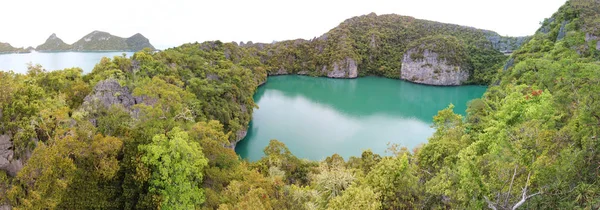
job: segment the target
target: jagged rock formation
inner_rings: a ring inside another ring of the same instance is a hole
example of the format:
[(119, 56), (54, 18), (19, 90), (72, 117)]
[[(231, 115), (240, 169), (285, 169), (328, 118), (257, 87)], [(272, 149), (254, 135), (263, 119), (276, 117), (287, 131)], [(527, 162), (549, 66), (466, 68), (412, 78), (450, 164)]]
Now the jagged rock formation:
[(146, 48), (155, 49), (150, 43), (148, 39), (142, 35), (138, 33), (128, 38), (123, 38), (109, 34), (111, 33), (99, 31), (93, 31), (73, 44), (69, 45), (65, 43), (54, 34), (49, 37), (44, 44), (40, 45), (35, 49), (38, 51), (138, 51)]
[(528, 41), (531, 37), (532, 36), (516, 37), (504, 37), (494, 32), (489, 32), (489, 33), (486, 37), (491, 43), (493, 48), (497, 50), (506, 54), (511, 53), (516, 50), (522, 45)]
[(113, 79), (110, 79), (98, 82), (94, 88), (93, 92), (89, 95), (85, 97), (84, 101), (83, 106), (92, 106), (96, 103), (105, 107), (109, 107), (113, 105), (119, 104), (123, 106), (123, 108), (130, 109), (137, 103), (141, 102), (141, 97), (133, 97), (130, 90), (126, 87), (121, 86), (117, 80)]
[[(134, 97), (128, 87), (121, 86), (117, 80), (113, 79), (108, 79), (97, 83), (93, 91), (89, 95), (85, 97), (81, 108), (89, 113), (94, 113), (101, 109), (105, 109), (109, 108), (114, 105), (118, 106), (127, 111), (134, 117), (138, 117), (139, 109), (135, 109), (133, 106), (140, 103), (144, 103), (149, 104), (153, 103), (153, 101), (141, 96)], [(96, 126), (96, 120), (92, 118), (91, 122)]]
[(37, 52), (38, 51), (67, 51), (71, 49), (71, 46), (67, 44), (61, 39), (56, 36), (57, 35), (53, 33), (43, 44), (36, 47)]
[(113, 106), (116, 106), (128, 112), (134, 118), (139, 118), (140, 109), (133, 107), (137, 104), (153, 105), (158, 100), (144, 96), (133, 96), (131, 90), (127, 87), (122, 85), (115, 79), (107, 79), (97, 83), (91, 93), (85, 97), (80, 109), (91, 114), (92, 118), (89, 121), (95, 126), (97, 126), (97, 118), (95, 118), (103, 113), (98, 110), (105, 110)]

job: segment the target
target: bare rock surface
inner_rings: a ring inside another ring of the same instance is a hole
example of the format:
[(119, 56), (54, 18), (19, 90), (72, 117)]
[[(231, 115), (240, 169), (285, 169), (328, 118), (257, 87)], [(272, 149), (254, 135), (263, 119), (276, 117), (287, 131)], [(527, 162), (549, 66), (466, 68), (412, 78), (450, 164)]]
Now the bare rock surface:
[(0, 135), (0, 170), (4, 170), (7, 174), (14, 177), (23, 167), (23, 161), (20, 159), (16, 159), (14, 156), (14, 149), (13, 144), (9, 135)]
[(356, 63), (353, 59), (349, 58), (344, 59), (344, 60), (336, 62), (333, 63), (333, 70), (327, 73), (327, 77), (334, 78), (354, 78), (358, 77), (358, 68)]
[(132, 96), (131, 91), (126, 87), (122, 87), (117, 80), (113, 79), (110, 79), (99, 82), (94, 88), (93, 93), (85, 97), (84, 102), (84, 106), (91, 105), (97, 102), (105, 107), (109, 107), (115, 104), (121, 104), (125, 108), (130, 109), (134, 105), (140, 102), (142, 98), (137, 98)]
[(423, 53), (423, 59), (418, 59), (414, 60), (410, 57), (412, 53), (418, 53), (414, 50), (410, 50), (404, 55), (401, 70), (401, 79), (402, 79), (417, 83), (430, 85), (449, 86), (453, 86), (460, 85), (468, 79), (469, 75), (468, 71), (458, 66), (448, 64), (445, 60), (441, 60), (437, 53), (426, 50)]

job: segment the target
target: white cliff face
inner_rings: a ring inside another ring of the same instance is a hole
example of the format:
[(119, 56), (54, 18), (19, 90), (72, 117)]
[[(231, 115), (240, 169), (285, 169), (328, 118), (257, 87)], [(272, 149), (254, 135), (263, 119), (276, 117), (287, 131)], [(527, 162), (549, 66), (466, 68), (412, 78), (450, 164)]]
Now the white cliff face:
[(407, 80), (413, 82), (423, 84), (445, 86), (451, 86), (460, 85), (469, 78), (469, 74), (467, 70), (460, 67), (448, 64), (445, 60), (440, 60), (437, 53), (426, 50), (423, 53), (423, 59), (419, 59), (415, 60), (411, 59), (411, 54), (416, 53), (416, 50), (409, 50), (404, 56), (401, 69), (401, 79)]
[(331, 78), (355, 78), (358, 76), (358, 72), (356, 63), (353, 59), (349, 58), (346, 58), (345, 60), (334, 62), (332, 71), (328, 72), (327, 76)]

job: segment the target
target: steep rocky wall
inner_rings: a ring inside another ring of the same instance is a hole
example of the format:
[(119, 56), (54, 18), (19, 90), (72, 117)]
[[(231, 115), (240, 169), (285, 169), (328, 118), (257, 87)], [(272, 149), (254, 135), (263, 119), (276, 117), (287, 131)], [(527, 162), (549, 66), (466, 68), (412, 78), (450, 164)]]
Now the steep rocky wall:
[[(322, 68), (318, 71), (319, 76), (322, 76), (332, 78), (358, 78), (358, 68), (357, 64), (355, 60), (351, 58), (346, 58), (340, 61), (333, 62), (330, 67), (326, 66), (322, 66)], [(296, 74), (297, 75), (307, 75), (310, 73), (307, 71), (300, 71), (295, 73), (291, 73), (283, 67), (280, 67), (276, 72), (272, 72), (268, 74), (269, 76), (284, 75)]]
[(356, 78), (358, 75), (358, 70), (357, 66), (356, 61), (350, 58), (346, 58), (346, 59), (336, 62), (333, 63), (333, 68), (332, 70), (327, 72), (327, 77), (334, 78)]
[(411, 58), (411, 54), (418, 53), (414, 50), (410, 50), (404, 55), (401, 70), (401, 77), (399, 78), (417, 83), (430, 85), (449, 86), (461, 85), (464, 82), (469, 78), (469, 72), (459, 66), (450, 65), (444, 60), (440, 60), (438, 54), (427, 50), (423, 51), (423, 58), (414, 60)]
[[(14, 177), (23, 167), (23, 163), (22, 159), (15, 159), (14, 156), (13, 144), (9, 135), (0, 135), (0, 170), (3, 170), (7, 172), (7, 174)], [(28, 157), (30, 155), (29, 153), (24, 156)]]
[(243, 139), (245, 138), (248, 132), (248, 128), (244, 128), (246, 129), (238, 130), (236, 133), (236, 141), (231, 143), (226, 147), (233, 149), (235, 149), (236, 145)]

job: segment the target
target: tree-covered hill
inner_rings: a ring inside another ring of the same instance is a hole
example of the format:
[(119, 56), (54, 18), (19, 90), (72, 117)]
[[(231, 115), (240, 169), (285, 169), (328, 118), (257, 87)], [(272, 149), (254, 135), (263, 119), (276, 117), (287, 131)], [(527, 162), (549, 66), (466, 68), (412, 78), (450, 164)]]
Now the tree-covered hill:
[[(445, 49), (438, 54), (429, 58), (429, 64), (435, 67), (440, 66), (462, 67), (461, 70), (467, 77), (452, 84), (441, 83), (436, 85), (450, 85), (474, 83), (481, 84), (486, 83), (507, 57), (501, 52), (510, 51), (517, 49), (526, 37), (515, 38), (511, 37), (503, 37), (494, 32), (469, 27), (423, 20), (393, 14), (387, 15), (372, 14), (351, 18), (343, 22), (338, 26), (321, 36), (310, 40), (292, 40), (279, 42), (272, 44), (254, 44), (250, 43), (242, 44), (242, 48), (253, 48), (259, 58), (266, 66), (266, 70), (270, 75), (287, 74), (302, 74), (340, 78), (353, 78), (358, 76), (373, 75), (399, 79), (413, 80), (401, 77), (405, 55), (415, 47), (419, 47), (423, 39), (444, 41), (449, 38), (455, 39), (454, 45), (443, 48), (437, 47), (433, 42), (426, 46), (420, 46), (420, 52)], [(460, 63), (444, 60), (448, 57), (455, 57)], [(454, 55), (453, 48), (462, 49)], [(415, 69), (420, 72), (427, 69)], [(445, 77), (443, 73), (437, 77)]]
[(68, 44), (66, 44), (63, 40), (59, 38), (53, 33), (43, 44), (36, 47), (37, 52), (38, 51), (67, 51), (71, 50), (72, 47)]
[[(252, 96), (257, 86), (265, 81), (268, 73), (301, 72), (294, 68), (284, 69), (280, 66), (310, 65), (302, 62), (309, 54), (296, 54), (292, 49), (308, 52), (318, 49), (314, 43), (327, 43), (336, 36), (329, 34), (326, 40), (314, 41), (294, 40), (267, 45), (212, 42), (187, 44), (160, 52), (140, 51), (130, 58), (118, 57), (103, 59), (90, 74), (84, 75), (78, 68), (47, 72), (36, 66), (31, 67), (27, 74), (0, 73), (0, 206), (16, 209), (487, 209), (600, 209), (600, 116), (600, 73), (600, 57), (598, 43), (600, 24), (600, 2), (596, 0), (570, 0), (553, 15), (527, 43), (513, 53), (507, 63), (489, 74), (492, 84), (483, 97), (469, 103), (466, 117), (454, 114), (452, 104), (433, 118), (435, 131), (426, 144), (411, 151), (391, 145), (392, 156), (383, 156), (367, 151), (346, 160), (335, 154), (321, 161), (302, 160), (294, 156), (281, 142), (274, 140), (264, 149), (265, 156), (257, 162), (242, 161), (230, 147), (242, 136), (255, 106)], [(461, 59), (461, 54), (468, 54), (474, 45), (463, 45), (455, 50), (459, 54), (444, 54), (452, 51), (439, 46), (456, 46), (471, 39), (448, 34), (414, 38), (423, 42), (406, 46), (415, 50), (410, 59), (418, 60), (427, 49), (445, 58), (446, 64), (469, 64), (469, 59)], [(329, 54), (304, 61), (315, 63), (329, 61), (318, 59), (343, 58), (354, 53), (353, 61), (366, 54), (346, 46), (341, 55)], [(326, 47), (342, 49), (342, 45), (333, 44)], [(384, 62), (376, 60), (358, 64)]]
[(30, 51), (30, 50), (22, 48), (16, 48), (11, 45), (8, 43), (6, 43), (0, 42), (0, 53), (29, 53)]

